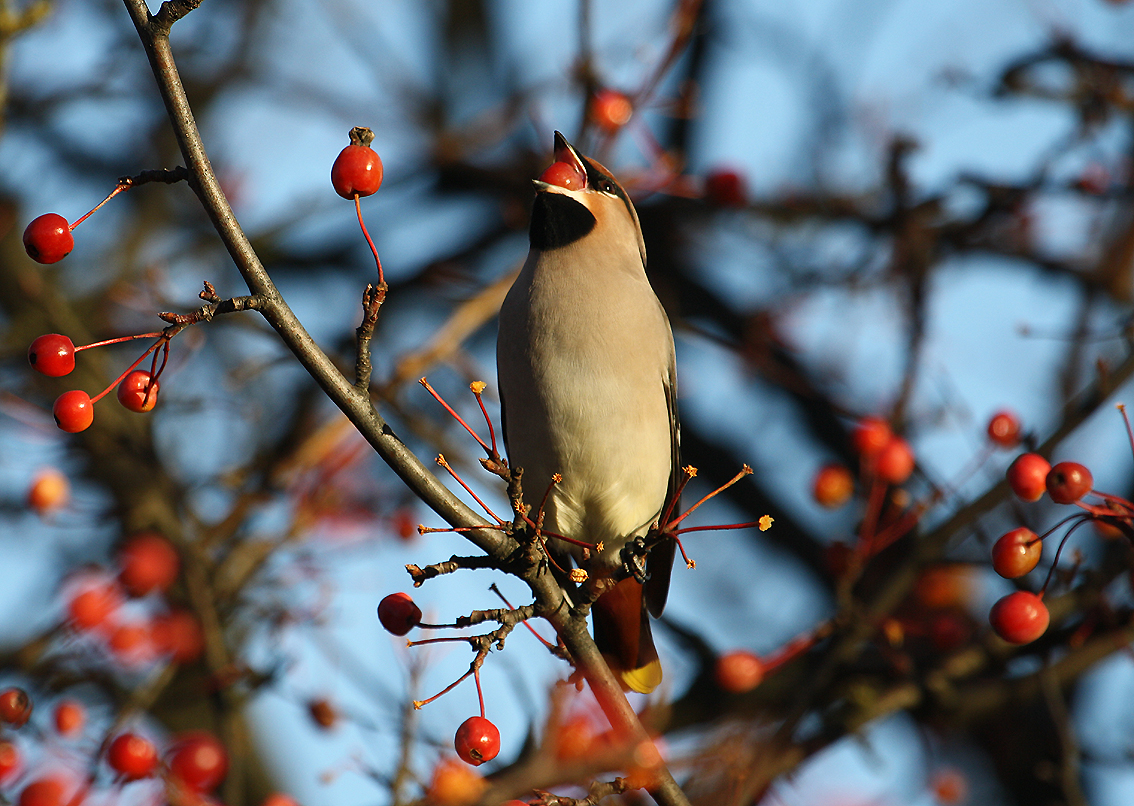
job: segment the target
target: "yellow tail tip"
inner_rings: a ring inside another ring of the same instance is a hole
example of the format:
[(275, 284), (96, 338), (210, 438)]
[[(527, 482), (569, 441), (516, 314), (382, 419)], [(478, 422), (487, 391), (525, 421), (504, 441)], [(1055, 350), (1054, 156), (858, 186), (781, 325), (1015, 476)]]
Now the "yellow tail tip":
[(660, 661), (656, 659), (650, 663), (640, 668), (620, 671), (620, 676), (624, 685), (634, 692), (645, 694), (651, 693), (662, 681), (663, 673)]

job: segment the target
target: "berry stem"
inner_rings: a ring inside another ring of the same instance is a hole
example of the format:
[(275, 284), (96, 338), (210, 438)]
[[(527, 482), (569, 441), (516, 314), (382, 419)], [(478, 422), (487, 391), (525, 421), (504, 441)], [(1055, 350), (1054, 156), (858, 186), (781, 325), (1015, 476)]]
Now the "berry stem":
[(105, 389), (96, 396), (91, 398), (91, 404), (95, 403), (106, 395), (114, 388), (147, 357), (163, 344), (168, 345), (168, 338), (163, 336), (143, 353), (140, 357), (123, 372)]
[(682, 468), (682, 478), (678, 483), (667, 504), (663, 515), (659, 522), (664, 524), (668, 522), (673, 510), (678, 503), (681, 495), (690, 479), (697, 475), (697, 468), (690, 465), (688, 465)]
[(447, 412), (459, 422), (470, 434), (477, 442), (483, 448), (488, 452), (490, 456), (494, 455), (493, 449), (480, 438), (467, 423), (435, 390), (428, 382), (426, 377), (421, 377), (418, 382), (445, 408)]
[(1057, 567), (1060, 556), (1068, 540), (1074, 531), (1091, 519), (1086, 516), (1073, 516), (1078, 521), (1068, 529), (1061, 540), (1057, 550), (1041, 588), (1037, 593), (1037, 597), (1042, 599)]
[(479, 669), (474, 669), (474, 680), (476, 685), (480, 710), (480, 714), (481, 718), (486, 718), (484, 700), (480, 677), (479, 673)]
[(1121, 403), (1116, 405), (1123, 419), (1128, 438), (1131, 446), (1132, 454), (1134, 454), (1134, 429), (1132, 429), (1131, 423), (1127, 413), (1125, 404)]
[(383, 269), (378, 253), (365, 224), (362, 216), (359, 193), (354, 193), (354, 199), (358, 220), (364, 236), (375, 259), (377, 268), (379, 285), (385, 284)]
[(486, 512), (491, 517), (497, 521), (498, 525), (502, 526), (506, 523), (492, 511), (472, 489), (453, 469), (448, 463), (443, 454), (438, 454), (435, 460), (437, 464), (445, 469), (460, 485)]
[(120, 181), (107, 197), (95, 207), (87, 213), (69, 225), (69, 229), (72, 231), (94, 213), (118, 194), (127, 190), (132, 186), (132, 183), (125, 183)]
[(114, 338), (74, 347), (74, 352), (78, 352), (83, 350), (144, 338), (157, 338), (163, 336), (162, 331), (149, 333), (139, 334)]
[[(553, 650), (554, 646), (540, 635), (526, 620), (521, 621), (527, 629), (549, 650)], [(495, 582), (489, 585), (489, 590), (496, 594), (504, 603), (509, 610), (514, 610), (516, 609), (503, 594), (497, 586)]]
[(749, 466), (746, 463), (739, 472), (728, 481), (714, 490), (704, 496), (682, 514), (666, 525), (661, 531), (668, 532), (691, 514), (704, 503), (719, 494), (739, 481), (744, 477), (753, 473), (753, 469)]
[(484, 382), (475, 382), (469, 386), (479, 405), (486, 422), (490, 436), (491, 447), (488, 449), (490, 458), (498, 459), (499, 457), (493, 424), (484, 404), (481, 396), (484, 386)]
[(414, 710), (418, 710), (424, 706), (434, 701), (454, 688), (474, 672), (471, 668), (466, 673), (441, 691), (426, 700), (418, 701), (413, 701)]

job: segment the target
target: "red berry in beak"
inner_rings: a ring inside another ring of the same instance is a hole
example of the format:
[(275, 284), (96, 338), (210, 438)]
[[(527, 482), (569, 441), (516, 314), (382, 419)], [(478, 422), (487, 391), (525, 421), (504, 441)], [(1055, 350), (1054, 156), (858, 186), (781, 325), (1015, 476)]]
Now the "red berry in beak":
[(539, 181), (572, 190), (584, 189), (586, 182), (585, 175), (575, 166), (566, 162), (555, 162), (540, 175)]

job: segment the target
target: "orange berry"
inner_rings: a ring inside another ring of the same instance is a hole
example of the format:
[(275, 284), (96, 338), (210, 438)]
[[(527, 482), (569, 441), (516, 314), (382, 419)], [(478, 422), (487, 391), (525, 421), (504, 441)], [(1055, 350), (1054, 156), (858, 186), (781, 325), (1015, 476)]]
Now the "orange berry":
[(607, 133), (613, 133), (626, 124), (633, 115), (633, 106), (629, 98), (624, 94), (612, 89), (607, 88), (597, 91), (591, 103), (591, 116), (595, 123)]
[(878, 455), (887, 445), (893, 436), (889, 423), (883, 419), (875, 416), (865, 416), (858, 421), (852, 433), (852, 443), (856, 451), (863, 457), (872, 457)]
[(758, 656), (750, 652), (742, 650), (734, 650), (719, 657), (716, 662), (714, 671), (715, 679), (722, 689), (731, 693), (740, 694), (750, 691), (758, 686), (762, 682), (764, 675), (764, 664)]
[(901, 437), (894, 435), (882, 450), (875, 458), (875, 470), (879, 478), (888, 483), (896, 485), (904, 483), (910, 477), (915, 465), (915, 460), (913, 450), (907, 441)]
[(130, 595), (141, 596), (155, 590), (165, 592), (176, 580), (180, 567), (180, 557), (170, 541), (156, 532), (142, 532), (127, 539), (119, 549), (117, 557), (120, 570), (119, 579)]
[(41, 516), (66, 506), (70, 496), (70, 485), (67, 476), (57, 469), (48, 467), (41, 470), (37, 473), (28, 489), (27, 498), (29, 508)]
[(814, 478), (812, 492), (815, 501), (823, 507), (832, 509), (841, 507), (849, 500), (854, 490), (854, 478), (850, 471), (841, 465), (829, 464), (819, 469)]
[(62, 700), (56, 705), (53, 715), (54, 724), (57, 732), (64, 737), (71, 738), (80, 734), (85, 724), (86, 716), (86, 711), (83, 705), (76, 700)]
[(427, 793), (429, 802), (438, 806), (469, 806), (477, 801), (489, 784), (469, 766), (455, 758), (447, 758), (439, 761), (433, 771)]

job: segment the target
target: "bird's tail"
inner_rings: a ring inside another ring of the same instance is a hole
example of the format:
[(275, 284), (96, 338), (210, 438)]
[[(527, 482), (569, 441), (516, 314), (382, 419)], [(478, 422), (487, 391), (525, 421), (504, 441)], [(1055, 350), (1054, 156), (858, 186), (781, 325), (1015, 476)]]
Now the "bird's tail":
[(644, 600), (642, 584), (630, 577), (621, 581), (599, 598), (592, 607), (595, 642), (611, 667), (619, 677), (624, 687), (639, 693), (650, 693), (661, 683), (662, 669), (650, 628), (649, 615)]

